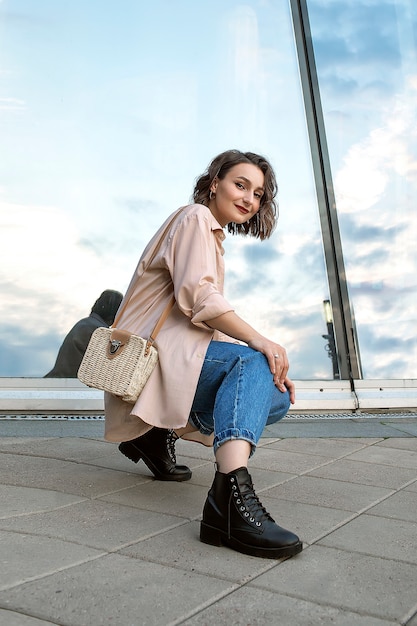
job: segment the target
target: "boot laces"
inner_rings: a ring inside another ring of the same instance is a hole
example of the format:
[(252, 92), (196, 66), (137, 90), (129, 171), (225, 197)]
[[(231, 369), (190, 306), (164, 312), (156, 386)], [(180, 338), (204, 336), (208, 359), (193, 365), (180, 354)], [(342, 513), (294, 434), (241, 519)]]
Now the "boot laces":
[(248, 513), (250, 514), (250, 521), (263, 522), (272, 519), (270, 515), (262, 504), (254, 490), (243, 493), (241, 491), (241, 497)]
[(174, 465), (176, 464), (175, 444), (178, 437), (174, 431), (172, 430), (168, 430), (167, 439), (166, 438), (167, 446), (167, 450), (171, 460)]

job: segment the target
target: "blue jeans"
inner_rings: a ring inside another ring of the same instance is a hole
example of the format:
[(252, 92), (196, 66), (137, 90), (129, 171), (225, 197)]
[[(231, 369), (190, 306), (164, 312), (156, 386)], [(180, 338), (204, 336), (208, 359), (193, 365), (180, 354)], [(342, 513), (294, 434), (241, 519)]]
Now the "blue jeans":
[(266, 357), (261, 353), (246, 346), (232, 343), (211, 341), (207, 350), (195, 395), (189, 420), (202, 434), (214, 434), (214, 452), (226, 441), (236, 439), (246, 440), (251, 443), (253, 453), (266, 425), (277, 422), (285, 416), (290, 406), (289, 392), (280, 392), (275, 385)]

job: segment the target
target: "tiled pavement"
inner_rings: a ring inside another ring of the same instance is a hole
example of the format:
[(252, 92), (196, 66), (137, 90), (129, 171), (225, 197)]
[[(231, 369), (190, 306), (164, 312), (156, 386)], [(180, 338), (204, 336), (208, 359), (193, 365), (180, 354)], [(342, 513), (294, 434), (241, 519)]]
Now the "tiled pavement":
[(285, 561), (260, 559), (203, 544), (198, 539), (201, 510), (214, 472), (211, 450), (181, 440), (177, 445), (178, 460), (192, 466), (193, 478), (187, 483), (155, 482), (144, 464), (134, 465), (119, 453), (116, 445), (102, 441), (102, 423), (38, 422), (0, 419), (0, 626), (59, 626), (226, 625), (281, 625), (386, 626), (390, 624), (417, 625), (417, 415), (402, 419), (386, 417), (377, 419), (327, 420), (286, 420), (268, 429), (249, 467), (259, 496), (278, 522), (301, 536), (306, 546), (301, 554)]

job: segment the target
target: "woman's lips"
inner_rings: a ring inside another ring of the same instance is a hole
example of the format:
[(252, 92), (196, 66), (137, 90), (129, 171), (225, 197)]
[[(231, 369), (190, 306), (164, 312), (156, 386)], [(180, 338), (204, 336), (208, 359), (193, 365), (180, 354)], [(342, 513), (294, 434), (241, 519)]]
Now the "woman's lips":
[(245, 215), (249, 213), (249, 211), (243, 207), (238, 205), (235, 205), (238, 210), (243, 214)]

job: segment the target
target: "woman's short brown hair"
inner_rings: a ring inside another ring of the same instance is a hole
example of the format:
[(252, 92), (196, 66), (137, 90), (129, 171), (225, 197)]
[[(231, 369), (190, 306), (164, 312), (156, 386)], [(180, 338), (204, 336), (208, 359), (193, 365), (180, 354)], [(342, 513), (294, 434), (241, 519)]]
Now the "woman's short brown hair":
[(230, 169), (241, 163), (249, 163), (255, 165), (263, 172), (265, 189), (261, 199), (259, 211), (247, 222), (242, 224), (228, 223), (228, 231), (233, 234), (251, 235), (262, 240), (269, 238), (276, 226), (278, 215), (278, 210), (275, 198), (277, 191), (277, 185), (274, 171), (267, 159), (260, 155), (250, 152), (241, 152), (237, 150), (228, 150), (215, 157), (204, 172), (196, 181), (193, 194), (194, 202), (208, 206), (210, 197), (210, 188), (215, 178), (222, 180)]

